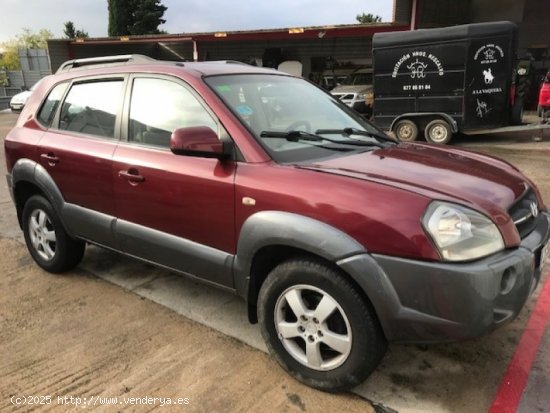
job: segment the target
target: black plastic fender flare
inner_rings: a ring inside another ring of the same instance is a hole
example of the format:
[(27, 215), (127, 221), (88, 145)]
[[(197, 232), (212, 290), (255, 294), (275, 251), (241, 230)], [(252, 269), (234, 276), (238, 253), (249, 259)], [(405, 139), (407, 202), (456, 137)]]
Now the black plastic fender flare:
[[(237, 246), (237, 252), (234, 264), (234, 283), (237, 293), (247, 301), (250, 321), (255, 322), (255, 299), (250, 288), (253, 282), (251, 278), (251, 268), (255, 254), (264, 247), (271, 246), (287, 246), (302, 250), (320, 257), (332, 263), (348, 275), (361, 289), (370, 300), (384, 329), (387, 330), (392, 315), (400, 306), (397, 294), (391, 283), (381, 268), (364, 246), (342, 231), (318, 220), (297, 214), (279, 211), (263, 211), (250, 216), (242, 226)], [(360, 263), (359, 268), (354, 264)]]
[[(38, 187), (52, 205), (58, 216), (62, 217), (62, 211), (65, 201), (57, 185), (45, 168), (33, 160), (22, 158), (17, 161), (13, 167), (11, 173), (12, 189), (14, 196), (14, 202), (16, 201), (15, 196), (17, 184), (21, 182), (28, 182)], [(18, 209), (18, 216), (20, 212)]]

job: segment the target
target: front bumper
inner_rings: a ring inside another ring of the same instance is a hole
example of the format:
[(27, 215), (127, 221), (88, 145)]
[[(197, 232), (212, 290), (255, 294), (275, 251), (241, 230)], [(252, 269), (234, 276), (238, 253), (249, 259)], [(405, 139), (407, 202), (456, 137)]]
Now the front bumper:
[(342, 260), (339, 265), (353, 276), (366, 291), (378, 315), (387, 340), (397, 342), (430, 342), (453, 341), (478, 337), (515, 318), (523, 307), (528, 297), (535, 289), (539, 281), (543, 263), (542, 250), (548, 244), (550, 236), (550, 215), (542, 212), (537, 219), (537, 226), (521, 243), (519, 247), (501, 252), (480, 260), (468, 263), (432, 263), (379, 255), (359, 255)]
[(24, 103), (11, 103), (10, 101), (10, 109), (13, 111), (21, 111), (23, 109), (24, 105)]

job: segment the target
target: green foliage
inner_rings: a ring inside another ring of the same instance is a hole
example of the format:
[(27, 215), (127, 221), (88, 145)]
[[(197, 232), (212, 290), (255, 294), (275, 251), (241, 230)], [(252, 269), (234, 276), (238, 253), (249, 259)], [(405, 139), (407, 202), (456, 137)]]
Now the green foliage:
[(159, 34), (160, 32), (158, 26), (167, 22), (162, 18), (167, 8), (167, 7), (161, 4), (159, 0), (142, 0), (137, 2), (134, 12), (134, 16), (133, 23), (130, 29), (130, 34)]
[(47, 49), (47, 40), (53, 37), (53, 35), (48, 29), (42, 29), (37, 32), (32, 32), (29, 28), (24, 28), (20, 34), (16, 35), (16, 37), (5, 42), (0, 45), (4, 52), (0, 61), (0, 68), (3, 68), (7, 70), (20, 70), (21, 66), (19, 60), (18, 49), (23, 48), (30, 48)]
[(2, 47), (4, 48), (4, 52), (0, 61), (0, 69), (11, 70), (20, 70), (21, 66), (18, 54), (18, 49), (16, 45), (8, 44), (4, 43)]
[(116, 37), (124, 35), (132, 35), (155, 34), (163, 33), (157, 27), (167, 22), (162, 18), (168, 7), (161, 4), (161, 0), (108, 0), (109, 20), (108, 32), (109, 36)]
[(131, 2), (132, 4), (134, 0), (108, 0), (109, 23), (108, 26), (108, 35), (112, 37), (116, 37), (130, 34), (129, 29), (133, 15)]
[(81, 38), (88, 38), (89, 36), (87, 32), (83, 30), (77, 29), (76, 30), (74, 24), (72, 21), (68, 21), (64, 23), (64, 33), (66, 37), (70, 39)]
[(375, 23), (381, 22), (382, 20), (381, 16), (375, 15), (371, 14), (373, 13), (367, 13), (369, 14), (361, 13), (363, 14), (359, 14), (356, 16), (356, 20), (360, 23), (364, 24)]
[(27, 28), (23, 28), (22, 33), (16, 36), (15, 40), (19, 47), (20, 48), (31, 48), (43, 49), (47, 48), (47, 40), (53, 38), (53, 33), (46, 29), (40, 29), (38, 33), (33, 32)]
[(9, 79), (6, 72), (2, 70), (0, 70), (0, 87), (4, 87), (9, 86)]

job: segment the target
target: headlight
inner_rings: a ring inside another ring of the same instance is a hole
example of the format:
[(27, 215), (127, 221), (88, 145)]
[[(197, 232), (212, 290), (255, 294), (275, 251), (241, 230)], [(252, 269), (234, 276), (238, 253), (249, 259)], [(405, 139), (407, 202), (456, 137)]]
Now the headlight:
[(462, 261), (480, 258), (504, 249), (504, 242), (498, 229), (492, 221), (485, 216), (471, 209), (455, 204), (436, 201), (431, 203), (426, 212), (422, 221), (425, 229), (429, 234), (437, 246), (443, 258), (450, 261)]

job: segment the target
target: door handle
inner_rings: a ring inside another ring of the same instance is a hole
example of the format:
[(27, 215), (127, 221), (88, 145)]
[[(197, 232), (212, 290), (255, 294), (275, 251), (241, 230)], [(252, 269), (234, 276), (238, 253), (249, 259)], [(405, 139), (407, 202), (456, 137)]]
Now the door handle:
[(145, 181), (145, 178), (141, 175), (139, 173), (136, 169), (130, 168), (132, 169), (130, 169), (126, 171), (125, 170), (119, 171), (118, 175), (119, 177), (127, 179), (131, 184), (137, 184)]
[(47, 153), (49, 154), (42, 154), (40, 155), (41, 159), (43, 159), (51, 166), (53, 166), (58, 163), (60, 159), (52, 153)]

